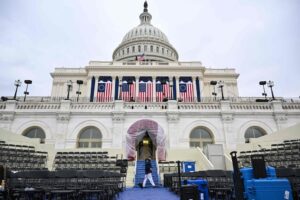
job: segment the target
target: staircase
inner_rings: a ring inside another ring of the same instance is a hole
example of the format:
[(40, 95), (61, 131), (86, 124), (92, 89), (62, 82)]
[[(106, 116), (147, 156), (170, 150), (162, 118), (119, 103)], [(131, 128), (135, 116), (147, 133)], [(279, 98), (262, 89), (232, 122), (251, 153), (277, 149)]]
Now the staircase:
[[(143, 160), (138, 160), (136, 163), (137, 166), (136, 167), (135, 184), (135, 185), (137, 188), (139, 183), (143, 183), (144, 178), (145, 174), (145, 161)], [(160, 185), (159, 184), (159, 179), (158, 175), (157, 166), (156, 160), (151, 160), (152, 170), (152, 174), (153, 180), (156, 186)], [(148, 187), (152, 186), (149, 180), (147, 180), (146, 185), (146, 187)]]

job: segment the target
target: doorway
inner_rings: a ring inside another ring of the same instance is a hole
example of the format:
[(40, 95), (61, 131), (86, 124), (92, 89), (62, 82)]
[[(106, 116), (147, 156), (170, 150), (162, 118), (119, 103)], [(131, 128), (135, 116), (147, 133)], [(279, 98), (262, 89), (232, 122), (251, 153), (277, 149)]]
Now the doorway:
[(139, 141), (137, 147), (136, 146), (137, 154), (137, 159), (140, 160), (145, 160), (147, 158), (151, 157), (152, 160), (156, 159), (155, 156), (156, 148), (152, 141), (151, 137), (149, 136), (147, 132), (146, 132), (144, 137), (143, 137), (141, 141)]

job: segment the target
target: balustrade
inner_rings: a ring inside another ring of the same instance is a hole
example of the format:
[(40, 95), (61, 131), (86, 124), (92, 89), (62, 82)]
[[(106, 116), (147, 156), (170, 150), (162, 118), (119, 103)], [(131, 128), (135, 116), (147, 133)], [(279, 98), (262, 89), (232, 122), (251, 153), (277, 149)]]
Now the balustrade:
[(268, 103), (256, 103), (252, 102), (254, 103), (232, 103), (230, 104), (230, 108), (236, 110), (271, 110), (272, 108), (272, 106)]
[(180, 102), (182, 103), (178, 103), (178, 109), (183, 110), (216, 110), (220, 109), (220, 104), (218, 103), (184, 103)]
[[(256, 111), (263, 112), (267, 111), (269, 112), (275, 109), (282, 109), (287, 111), (298, 112), (300, 111), (300, 102), (277, 101), (277, 107), (275, 108), (272, 101), (268, 102), (260, 102), (250, 101), (246, 102), (244, 98), (240, 101), (237, 101), (238, 98), (233, 100), (221, 101), (210, 101), (205, 97), (205, 101), (199, 102), (182, 102), (172, 101), (172, 107), (168, 108), (168, 107), (171, 102), (126, 102), (120, 101), (121, 105), (120, 109), (124, 109), (124, 111), (136, 110), (151, 111), (159, 111), (168, 109), (175, 110), (173, 109), (184, 110), (197, 110), (214, 111), (218, 110), (223, 111), (224, 109), (231, 110), (236, 112), (251, 111), (251, 110)], [(59, 101), (55, 100), (51, 102), (51, 99), (47, 98), (48, 101), (43, 102), (39, 101), (35, 102), (33, 101), (26, 102), (14, 101), (0, 102), (0, 110), (3, 111), (7, 110), (11, 111), (15, 110), (16, 111), (39, 111), (44, 112), (65, 109), (76, 112), (90, 112), (111, 111), (116, 110), (115, 103), (114, 101), (110, 102), (95, 102), (79, 101), (79, 102), (71, 100), (66, 102), (65, 100)], [(226, 105), (223, 110), (222, 105)], [(66, 107), (61, 105), (70, 105)]]
[(88, 103), (76, 103), (76, 102), (71, 104), (71, 110), (74, 111), (85, 110), (86, 112), (86, 110), (90, 111), (97, 110), (97, 111), (102, 110), (100, 111), (107, 110), (113, 110), (114, 108), (114, 107), (113, 103), (92, 103), (94, 102)]
[(300, 110), (300, 102), (298, 103), (283, 103), (282, 108), (285, 110)]
[(141, 110), (158, 110), (167, 109), (167, 103), (163, 102), (145, 102), (137, 103), (125, 102), (124, 105), (124, 109), (128, 110), (132, 109)]
[(60, 103), (41, 103), (43, 102), (35, 103), (19, 102), (18, 102), (16, 106), (16, 109), (19, 110), (56, 110), (60, 109)]

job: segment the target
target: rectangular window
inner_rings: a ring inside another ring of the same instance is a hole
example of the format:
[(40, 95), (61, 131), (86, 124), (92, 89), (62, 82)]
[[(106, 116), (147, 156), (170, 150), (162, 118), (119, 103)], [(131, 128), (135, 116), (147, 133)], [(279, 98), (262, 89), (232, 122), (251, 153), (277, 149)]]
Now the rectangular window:
[(92, 142), (91, 145), (92, 148), (101, 148), (101, 142)]
[(88, 142), (79, 142), (78, 144), (78, 148), (88, 148)]

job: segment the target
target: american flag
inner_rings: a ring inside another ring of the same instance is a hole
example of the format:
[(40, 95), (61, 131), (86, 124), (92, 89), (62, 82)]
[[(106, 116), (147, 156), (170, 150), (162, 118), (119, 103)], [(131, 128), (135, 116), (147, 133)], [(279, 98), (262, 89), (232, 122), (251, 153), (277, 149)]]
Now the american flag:
[(193, 102), (194, 94), (193, 85), (191, 81), (185, 82), (181, 81), (179, 85), (180, 100), (181, 98), (183, 102)]
[(164, 97), (168, 99), (172, 98), (171, 97), (171, 89), (169, 83), (170, 82), (165, 82), (167, 83), (163, 84), (159, 81), (157, 81), (156, 84), (156, 101), (158, 102), (162, 102), (164, 98)]
[(135, 98), (135, 82), (133, 82), (130, 84), (126, 81), (125, 80), (122, 84), (121, 97), (122, 100), (126, 101), (130, 101), (131, 97)]
[(138, 97), (140, 102), (150, 102), (152, 101), (153, 93), (153, 85), (151, 81), (149, 80), (148, 82), (140, 81), (139, 84), (139, 90)]
[(144, 56), (144, 52), (143, 54), (136, 57), (136, 60), (139, 61), (144, 61), (145, 57)]
[(97, 102), (109, 102), (111, 101), (112, 93), (112, 82), (110, 81), (105, 81), (107, 82), (101, 81), (98, 82), (97, 97)]

